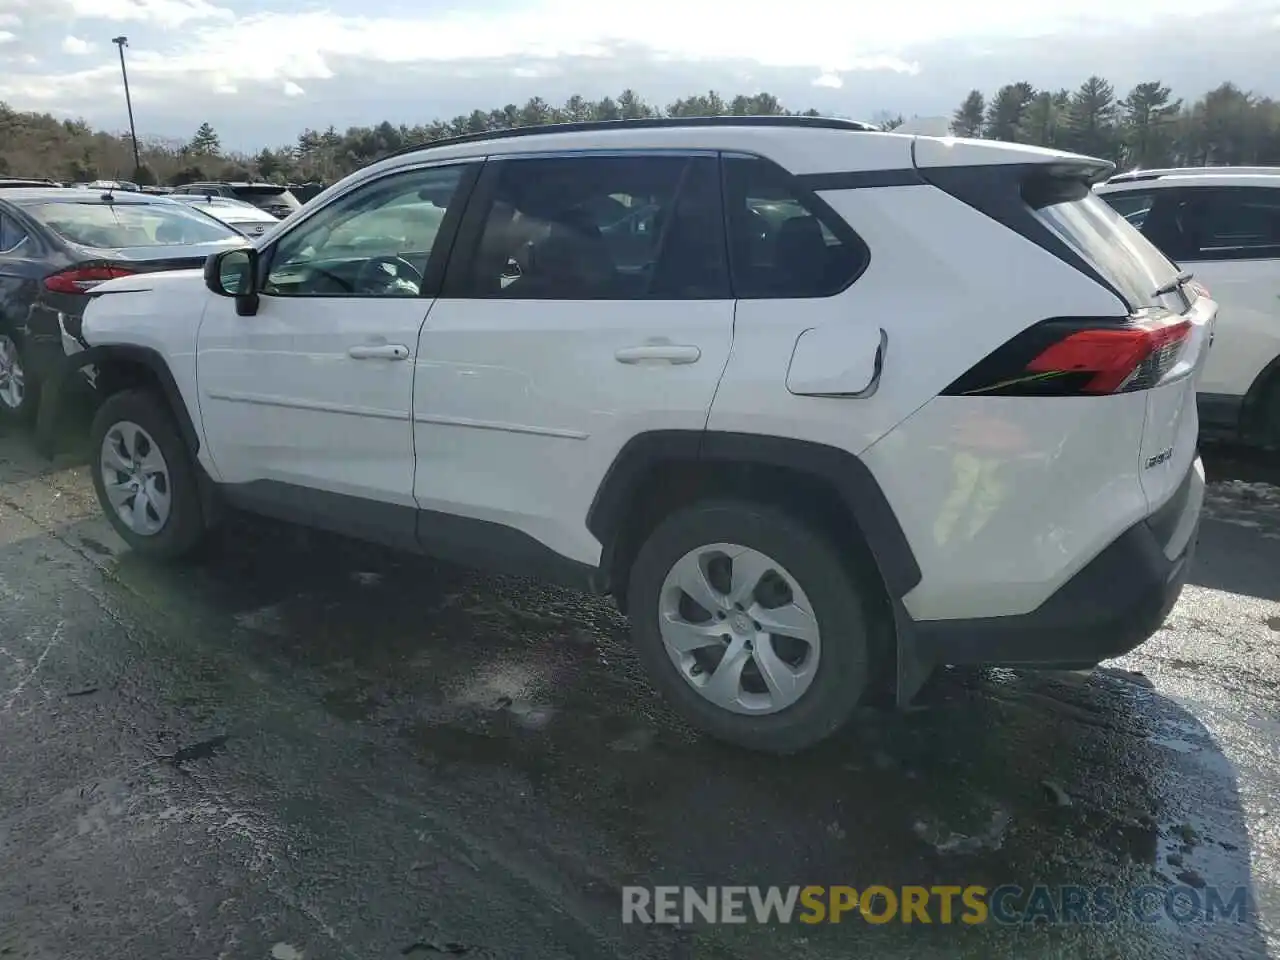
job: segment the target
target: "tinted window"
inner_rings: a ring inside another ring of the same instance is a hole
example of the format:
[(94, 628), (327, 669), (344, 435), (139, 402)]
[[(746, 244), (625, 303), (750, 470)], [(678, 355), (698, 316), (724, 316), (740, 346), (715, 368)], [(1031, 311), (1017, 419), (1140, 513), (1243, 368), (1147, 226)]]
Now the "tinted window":
[(1163, 305), (1181, 312), (1184, 306), (1175, 292), (1163, 298), (1154, 295), (1155, 290), (1167, 284), (1177, 276), (1177, 269), (1159, 249), (1108, 203), (1086, 186), (1070, 184), (1052, 192), (1052, 199), (1047, 203), (1035, 205), (1036, 215), (1087, 261), (1134, 307)]
[(571, 300), (622, 299), (727, 299), (730, 295), (715, 158), (639, 155), (627, 156), (513, 159), (496, 166), (491, 199), (482, 213), (480, 234), (462, 286), (466, 297)]
[(1104, 200), (1135, 228), (1142, 229), (1143, 223), (1151, 209), (1153, 201), (1153, 193), (1130, 192), (1106, 194), (1102, 195)]
[(27, 240), (27, 234), (14, 218), (4, 213), (0, 213), (0, 253), (15, 253), (20, 245)]
[(1194, 189), (1186, 191), (1187, 200), (1179, 206), (1178, 222), (1190, 259), (1200, 256), (1215, 259), (1229, 259), (1279, 256), (1280, 250), (1280, 189), (1236, 187), (1215, 189)]
[(264, 292), (278, 295), (325, 296), (419, 296), (435, 242), (448, 209), (458, 194), (466, 166), (454, 165), (415, 170), (391, 175), (362, 186), (331, 203), (284, 236), (276, 247)]
[(797, 186), (791, 176), (772, 162), (754, 158), (726, 158), (724, 162), (725, 186), (734, 293), (741, 298), (801, 298), (829, 296), (847, 287), (865, 267), (870, 256), (864, 244), (842, 220)]
[(114, 203), (57, 201), (35, 205), (29, 208), (33, 215), (70, 242), (93, 247), (110, 248), (186, 245), (237, 239), (241, 236), (225, 225), (182, 204), (160, 201), (152, 203), (118, 202)]

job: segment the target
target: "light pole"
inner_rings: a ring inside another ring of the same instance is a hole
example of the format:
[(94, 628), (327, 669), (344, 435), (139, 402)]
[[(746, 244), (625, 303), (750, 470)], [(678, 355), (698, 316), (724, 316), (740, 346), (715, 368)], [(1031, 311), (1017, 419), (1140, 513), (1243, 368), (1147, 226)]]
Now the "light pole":
[(130, 132), (135, 162), (133, 177), (141, 167), (138, 142), (136, 134), (124, 54), (124, 49), (128, 44), (128, 38), (122, 35), (111, 39), (118, 47), (130, 127)]

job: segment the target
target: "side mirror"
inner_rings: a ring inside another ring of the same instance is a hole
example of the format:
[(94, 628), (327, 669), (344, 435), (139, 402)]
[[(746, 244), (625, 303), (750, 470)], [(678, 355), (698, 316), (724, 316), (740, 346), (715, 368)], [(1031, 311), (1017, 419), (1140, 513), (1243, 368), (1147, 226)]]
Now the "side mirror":
[(258, 251), (250, 246), (223, 251), (209, 256), (204, 267), (204, 279), (209, 290), (219, 296), (230, 297), (236, 300), (237, 313), (242, 317), (256, 314), (259, 300), (257, 287), (258, 265)]

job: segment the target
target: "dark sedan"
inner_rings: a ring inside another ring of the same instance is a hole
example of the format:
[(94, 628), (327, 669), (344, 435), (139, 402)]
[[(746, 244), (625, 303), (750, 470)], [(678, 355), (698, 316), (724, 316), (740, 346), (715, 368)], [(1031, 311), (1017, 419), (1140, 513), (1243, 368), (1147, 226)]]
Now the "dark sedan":
[(49, 187), (0, 191), (0, 419), (33, 421), (38, 407), (41, 381), (49, 378), (77, 344), (82, 314), (91, 289), (106, 280), (135, 273), (201, 267), (209, 253), (246, 243), (245, 238), (220, 221), (170, 199), (137, 193)]

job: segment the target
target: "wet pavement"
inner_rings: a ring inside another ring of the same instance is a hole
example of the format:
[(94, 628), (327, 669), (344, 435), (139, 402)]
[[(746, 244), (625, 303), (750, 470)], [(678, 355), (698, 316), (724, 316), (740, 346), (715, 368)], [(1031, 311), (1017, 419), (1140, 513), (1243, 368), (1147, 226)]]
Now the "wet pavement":
[[(944, 671), (909, 713), (867, 716), (819, 750), (788, 760), (750, 754), (699, 738), (676, 721), (642, 680), (621, 620), (607, 602), (447, 566), (277, 524), (232, 522), (203, 559), (186, 566), (156, 567), (135, 560), (101, 519), (85, 469), (69, 456), (49, 465), (14, 432), (0, 437), (0, 958), (394, 958), (398, 957), (893, 958), (1280, 958), (1280, 492), (1275, 461), (1216, 452), (1206, 460), (1213, 476), (1193, 579), (1164, 629), (1139, 651), (1090, 675)], [(1242, 921), (1008, 925), (917, 924), (622, 926), (619, 893), (624, 884), (873, 884), (1106, 886), (1121, 898), (1147, 885), (1250, 892)]]

